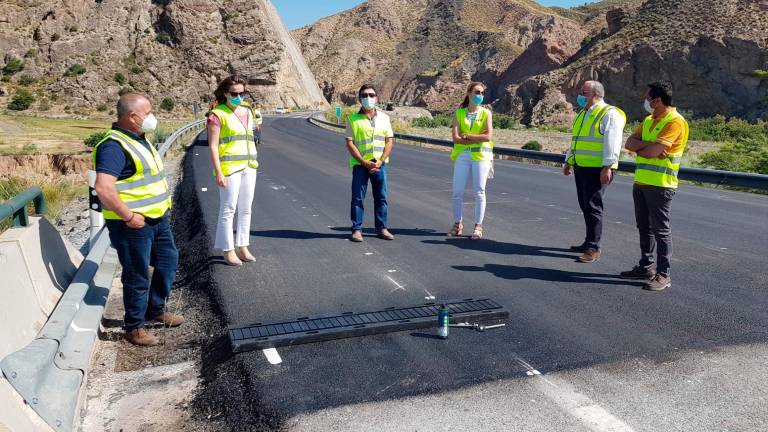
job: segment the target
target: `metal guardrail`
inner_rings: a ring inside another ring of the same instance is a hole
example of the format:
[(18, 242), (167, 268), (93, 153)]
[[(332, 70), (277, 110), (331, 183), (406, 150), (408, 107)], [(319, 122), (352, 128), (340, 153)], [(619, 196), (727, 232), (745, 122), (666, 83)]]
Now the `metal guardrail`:
[[(724, 186), (728, 186), (759, 190), (768, 190), (768, 175), (697, 168), (684, 167), (679, 170), (678, 176), (680, 180)], [(493, 154), (525, 159), (559, 163), (564, 163), (564, 154), (518, 149), (496, 147)], [(405, 134), (396, 133), (394, 138), (425, 144), (446, 147), (453, 147), (453, 142), (448, 140)], [(314, 117), (309, 117), (309, 122), (315, 124), (320, 124), (338, 129), (345, 129), (345, 126)], [(634, 173), (636, 164), (631, 161), (620, 161), (618, 171)]]
[[(91, 243), (91, 249), (36, 339), (22, 349), (4, 357), (0, 363), (0, 368), (10, 383), (33, 410), (50, 426), (56, 431), (69, 432), (75, 429), (82, 387), (91, 359), (101, 320), (114, 276), (119, 266), (116, 252), (111, 248), (107, 230), (103, 226), (96, 233)], [(191, 133), (198, 132), (205, 124), (205, 120), (197, 120), (174, 131), (157, 149), (163, 157), (177, 141)]]
[(12, 223), (14, 227), (24, 227), (28, 225), (28, 219), (27, 206), (30, 202), (34, 202), (35, 212), (38, 214), (43, 214), (47, 212), (47, 205), (44, 196), (40, 187), (35, 186), (29, 188), (20, 194), (0, 204), (0, 221), (8, 218), (12, 218)]

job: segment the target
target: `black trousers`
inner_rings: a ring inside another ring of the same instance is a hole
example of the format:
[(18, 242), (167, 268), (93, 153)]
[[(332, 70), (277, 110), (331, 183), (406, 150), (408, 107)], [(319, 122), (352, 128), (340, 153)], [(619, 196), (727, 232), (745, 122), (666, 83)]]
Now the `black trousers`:
[[(672, 199), (676, 193), (676, 189), (634, 184), (633, 195), (636, 221), (640, 238), (641, 258), (639, 265), (645, 268), (652, 268), (656, 261), (656, 272), (669, 275), (670, 271), (670, 260), (672, 253), (672, 247), (670, 217)], [(656, 250), (657, 260), (653, 258)]]
[(586, 227), (586, 233), (584, 243), (585, 246), (590, 248), (599, 249), (602, 234), (603, 222), (603, 199), (607, 190), (607, 185), (603, 185), (600, 180), (601, 167), (581, 167), (577, 165), (574, 168), (574, 175), (577, 189), (578, 201), (583, 214)]

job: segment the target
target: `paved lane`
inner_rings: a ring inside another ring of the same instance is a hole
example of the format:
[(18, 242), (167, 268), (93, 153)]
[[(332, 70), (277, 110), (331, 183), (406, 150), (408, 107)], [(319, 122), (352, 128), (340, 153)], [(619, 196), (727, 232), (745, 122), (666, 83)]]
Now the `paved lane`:
[[(496, 177), (488, 183), (487, 240), (446, 240), (444, 234), (451, 224), (450, 199), (451, 165), (447, 153), (401, 145), (394, 149), (390, 174), (390, 229), (398, 238), (393, 242), (378, 241), (371, 230), (362, 245), (347, 241), (351, 176), (342, 137), (294, 118), (266, 119), (254, 211), (252, 248), (259, 261), (241, 268), (224, 267), (213, 258), (215, 287), (226, 321), (233, 326), (319, 314), (423, 303), (428, 296), (443, 299), (488, 296), (505, 305), (512, 315), (507, 328), (488, 333), (454, 330), (447, 342), (405, 332), (278, 349), (284, 363), (270, 366), (261, 352), (242, 353), (233, 360), (242, 364), (255, 412), (284, 420), (284, 427), (310, 431), (331, 427), (354, 431), (356, 422), (386, 431), (406, 424), (418, 430), (445, 430), (486, 425), (486, 430), (751, 430), (748, 425), (768, 425), (768, 419), (747, 417), (768, 400), (765, 388), (732, 384), (718, 390), (732, 402), (725, 404), (714, 394), (699, 394), (684, 404), (656, 403), (681, 397), (673, 388), (690, 376), (667, 368), (665, 379), (641, 374), (637, 367), (675, 361), (689, 366), (701, 360), (694, 353), (713, 355), (729, 371), (729, 362), (764, 365), (765, 343), (768, 339), (767, 277), (768, 227), (768, 197), (683, 185), (673, 203), (675, 252), (672, 290), (652, 294), (614, 276), (637, 262), (637, 236), (633, 221), (630, 177), (619, 177), (608, 193), (603, 260), (593, 265), (578, 264), (565, 248), (583, 238), (583, 224), (572, 178), (564, 178), (557, 169), (497, 160)], [(199, 142), (191, 151), (186, 174), (194, 176), (207, 231), (212, 245), (218, 201), (205, 142)], [(451, 425), (435, 426), (442, 404), (451, 409), (444, 413)], [(472, 204), (468, 190), (465, 216), (471, 225)], [(366, 224), (372, 226), (372, 199), (368, 197)], [(711, 381), (721, 370), (714, 366), (704, 373)]]

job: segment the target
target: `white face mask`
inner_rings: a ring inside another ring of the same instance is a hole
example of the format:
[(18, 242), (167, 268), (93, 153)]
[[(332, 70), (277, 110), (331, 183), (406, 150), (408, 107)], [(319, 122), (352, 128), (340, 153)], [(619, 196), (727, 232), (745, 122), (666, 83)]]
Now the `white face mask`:
[(158, 122), (155, 116), (151, 113), (143, 120), (141, 127), (141, 130), (146, 133), (152, 132), (155, 131), (157, 126)]
[(645, 99), (644, 102), (643, 106), (645, 110), (649, 113), (653, 113), (654, 111), (654, 109), (652, 108), (648, 99)]

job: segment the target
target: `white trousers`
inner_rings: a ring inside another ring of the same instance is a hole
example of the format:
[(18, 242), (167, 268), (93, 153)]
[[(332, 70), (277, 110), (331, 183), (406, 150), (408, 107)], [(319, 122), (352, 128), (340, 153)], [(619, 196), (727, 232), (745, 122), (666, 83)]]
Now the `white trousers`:
[(454, 222), (458, 223), (462, 221), (463, 197), (468, 178), (472, 175), (473, 188), (475, 203), (474, 215), (476, 224), (482, 224), (484, 218), (486, 206), (486, 200), (485, 189), (488, 175), (492, 165), (492, 161), (476, 161), (472, 160), (469, 150), (461, 153), (454, 163), (452, 202)]
[[(227, 184), (225, 188), (219, 187), (220, 201), (219, 215), (214, 248), (226, 251), (232, 250), (236, 247), (248, 246), (250, 238), (251, 213), (257, 175), (257, 170), (249, 167), (227, 177)], [(233, 229), (235, 214), (237, 215), (236, 233), (233, 237)]]

